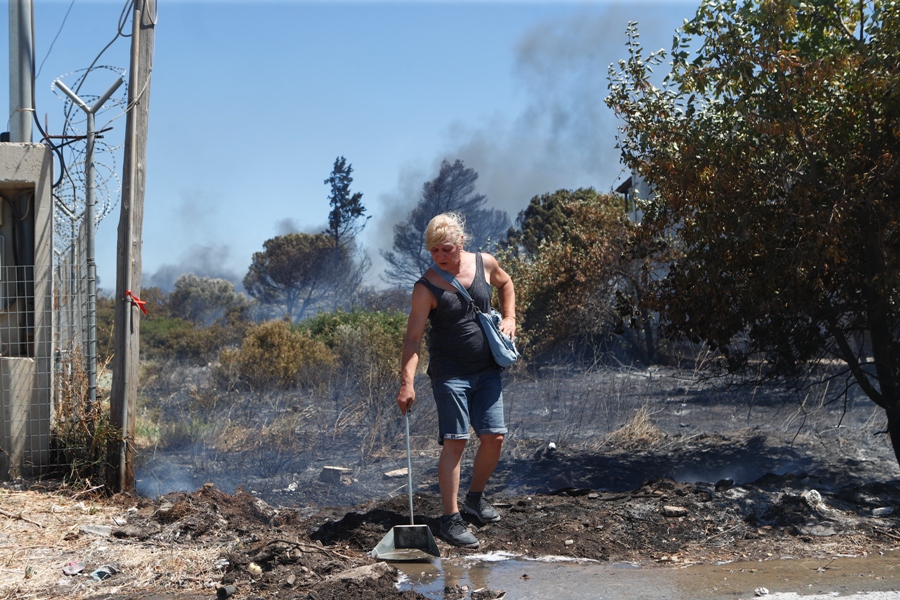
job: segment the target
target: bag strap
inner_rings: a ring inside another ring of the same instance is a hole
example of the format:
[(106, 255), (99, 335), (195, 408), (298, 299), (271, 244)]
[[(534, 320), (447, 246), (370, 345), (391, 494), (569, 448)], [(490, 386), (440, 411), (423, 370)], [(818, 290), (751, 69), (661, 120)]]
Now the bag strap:
[(455, 287), (462, 295), (467, 302), (475, 306), (473, 300), (467, 291), (455, 276), (437, 266), (437, 265), (433, 263), (431, 268), (437, 273), (446, 281)]

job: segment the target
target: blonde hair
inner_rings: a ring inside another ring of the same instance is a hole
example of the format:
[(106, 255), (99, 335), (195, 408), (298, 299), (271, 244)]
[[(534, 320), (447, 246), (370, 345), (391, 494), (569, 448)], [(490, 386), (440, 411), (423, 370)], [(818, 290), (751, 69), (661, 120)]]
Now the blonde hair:
[(435, 216), (429, 223), (425, 232), (425, 238), (426, 248), (430, 250), (434, 246), (438, 244), (448, 243), (462, 247), (467, 240), (465, 229), (465, 220), (462, 214), (455, 212), (447, 212)]

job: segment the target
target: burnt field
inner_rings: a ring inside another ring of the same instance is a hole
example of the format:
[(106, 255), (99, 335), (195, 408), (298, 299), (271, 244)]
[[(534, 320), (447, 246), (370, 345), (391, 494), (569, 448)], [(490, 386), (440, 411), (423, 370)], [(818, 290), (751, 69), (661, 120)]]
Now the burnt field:
[[(547, 369), (538, 377), (522, 372), (505, 374), (504, 395), (509, 436), (489, 493), (495, 497), (579, 489), (610, 492), (635, 489), (648, 480), (667, 477), (679, 482), (751, 482), (768, 473), (813, 475), (826, 487), (894, 479), (900, 472), (884, 429), (884, 413), (862, 395), (835, 398), (825, 383), (800, 392), (776, 385), (737, 385), (725, 378), (706, 378), (692, 372), (667, 369), (604, 368), (591, 370)], [(200, 431), (164, 448), (147, 446), (139, 452), (138, 493), (150, 497), (174, 491), (193, 491), (208, 482), (229, 493), (241, 487), (272, 504), (313, 512), (324, 506), (349, 506), (406, 494), (404, 474), (391, 473), (407, 467), (401, 417), (387, 389), (375, 406), (290, 393), (240, 396), (227, 405), (222, 401), (197, 425), (197, 403), (203, 401), (204, 371), (180, 372), (182, 385), (168, 384), (151, 389), (174, 417)], [(436, 414), (426, 378), (418, 382), (419, 395), (411, 419), (414, 486), (419, 493), (437, 495), (436, 464)], [(463, 483), (474, 452), (468, 451), (463, 463)]]
[[(661, 567), (752, 561), (756, 570), (782, 558), (820, 558), (826, 566), (836, 557), (890, 555), (900, 547), (898, 467), (882, 429), (883, 416), (866, 400), (830, 401), (825, 385), (799, 395), (777, 386), (737, 387), (684, 372), (619, 368), (585, 372), (551, 371), (538, 378), (513, 373), (507, 376), (508, 443), (489, 492), (502, 520), (470, 527), (482, 543), (477, 551), (452, 547), (437, 539), (441, 557), (449, 559), (493, 551), (525, 557), (552, 556)], [(237, 590), (241, 597), (314, 599), (425, 598), (412, 590), (397, 590), (398, 571), (368, 553), (396, 525), (409, 523), (405, 476), (390, 473), (406, 466), (404, 440), (396, 407), (386, 402), (370, 406), (290, 394), (221, 398), (205, 393), (204, 371), (170, 371), (174, 383), (156, 387), (163, 416), (179, 426), (166, 431), (169, 448), (142, 447), (139, 496), (78, 492), (41, 483), (0, 488), (5, 528), (0, 533), (0, 558), (9, 574), (0, 585), (0, 597), (162, 598), (182, 600), (211, 596), (215, 589)], [(435, 472), (437, 452), (432, 400), (423, 393), (412, 418), (416, 520), (437, 533), (440, 502)], [(445, 589), (443, 598), (480, 600), (502, 597), (504, 590)], [(81, 573), (60, 575), (75, 564)]]

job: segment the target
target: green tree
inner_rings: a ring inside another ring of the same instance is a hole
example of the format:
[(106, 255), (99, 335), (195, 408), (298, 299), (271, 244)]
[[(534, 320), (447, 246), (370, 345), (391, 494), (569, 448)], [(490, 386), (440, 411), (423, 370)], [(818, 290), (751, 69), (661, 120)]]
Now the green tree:
[(634, 26), (630, 27), (629, 58), (610, 68), (611, 92), (606, 101), (624, 121), (618, 145), (627, 164), (653, 186), (656, 195), (647, 203), (642, 229), (648, 239), (665, 240), (681, 253), (655, 295), (655, 305), (674, 330), (723, 350), (733, 368), (744, 366), (749, 356), (765, 356), (774, 373), (799, 373), (817, 359), (837, 359), (848, 379), (884, 410), (896, 456), (900, 458), (900, 203), (900, 5), (886, 1), (706, 0), (674, 41), (671, 70), (660, 88), (651, 83), (651, 69), (663, 63), (665, 52), (644, 56)]
[(329, 214), (328, 228), (325, 232), (332, 240), (335, 247), (344, 247), (355, 239), (362, 230), (370, 217), (365, 217), (366, 208), (362, 203), (363, 194), (359, 192), (351, 193), (350, 185), (353, 181), (352, 174), (353, 168), (342, 155), (335, 160), (332, 172), (324, 183), (330, 186), (331, 192), (328, 197), (332, 208)]
[(242, 294), (235, 292), (233, 284), (228, 280), (206, 277), (199, 277), (192, 273), (188, 273), (180, 276), (175, 282), (173, 291), (169, 296), (169, 308), (174, 316), (199, 324), (209, 325), (215, 320), (223, 316), (229, 309), (245, 307), (248, 301)]
[[(553, 207), (551, 212), (532, 211), (531, 216), (520, 220), (525, 231), (532, 234), (543, 231), (540, 241), (524, 246), (534, 248), (526, 254), (505, 263), (516, 285), (517, 304), (520, 308), (523, 335), (533, 356), (567, 343), (593, 348), (610, 339), (620, 323), (617, 307), (617, 296), (629, 282), (628, 263), (622, 260), (628, 244), (631, 225), (622, 208), (621, 200), (613, 195), (599, 194), (591, 188), (573, 191), (563, 190), (533, 199), (529, 208)], [(520, 230), (513, 230), (513, 238), (527, 240)], [(546, 214), (553, 214), (551, 219), (543, 219)]]
[(520, 212), (516, 220), (516, 226), (509, 228), (506, 241), (503, 246), (513, 249), (517, 252), (522, 251), (528, 256), (535, 255), (542, 240), (556, 240), (561, 238), (569, 221), (570, 211), (564, 208), (568, 203), (596, 199), (596, 192), (592, 189), (583, 188), (574, 191), (565, 189), (533, 197), (529, 203), (528, 207)]
[[(332, 208), (329, 214), (329, 226), (323, 233), (331, 239), (333, 248), (329, 255), (333, 265), (332, 275), (335, 279), (335, 289), (332, 295), (332, 309), (351, 306), (366, 272), (371, 265), (368, 255), (357, 248), (356, 239), (370, 217), (365, 216), (366, 209), (362, 202), (362, 192), (351, 193), (350, 186), (353, 181), (352, 175), (353, 169), (342, 155), (335, 160), (332, 173), (324, 183), (330, 186), (329, 202)], [(341, 269), (342, 255), (354, 256), (348, 268)]]
[(509, 216), (503, 211), (486, 208), (487, 199), (484, 195), (475, 193), (475, 184), (478, 178), (477, 172), (457, 160), (452, 163), (444, 159), (436, 178), (424, 184), (421, 197), (417, 205), (407, 216), (406, 220), (395, 225), (392, 250), (381, 254), (389, 265), (386, 271), (386, 279), (398, 285), (406, 285), (416, 280), (433, 263), (424, 242), (424, 234), (429, 221), (438, 214), (454, 211), (464, 215), (471, 238), (468, 249), (490, 251), (502, 238), (509, 227)]
[(352, 269), (352, 260), (345, 249), (340, 249), (336, 264), (328, 258), (334, 248), (332, 242), (327, 235), (294, 233), (275, 237), (264, 242), (264, 251), (254, 253), (251, 265), (243, 281), (248, 294), (263, 304), (279, 308), (284, 316), (290, 319), (302, 319), (313, 307), (327, 299), (339, 286), (342, 272)]

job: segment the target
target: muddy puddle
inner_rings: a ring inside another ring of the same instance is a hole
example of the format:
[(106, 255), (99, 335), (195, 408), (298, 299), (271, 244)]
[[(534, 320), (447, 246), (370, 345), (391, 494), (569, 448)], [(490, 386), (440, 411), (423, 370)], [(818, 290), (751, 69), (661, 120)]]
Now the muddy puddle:
[(815, 559), (795, 559), (787, 557), (758, 562), (736, 562), (714, 565), (640, 567), (636, 565), (554, 560), (527, 560), (511, 555), (494, 554), (457, 559), (439, 559), (431, 563), (394, 563), (402, 573), (400, 588), (413, 590), (433, 599), (451, 598), (456, 599), (469, 598), (474, 591), (483, 589), (506, 593), (505, 599), (514, 600), (561, 598), (685, 600), (707, 599), (794, 598), (850, 597), (870, 600), (900, 597), (900, 551), (881, 555), (864, 557), (826, 557)]

